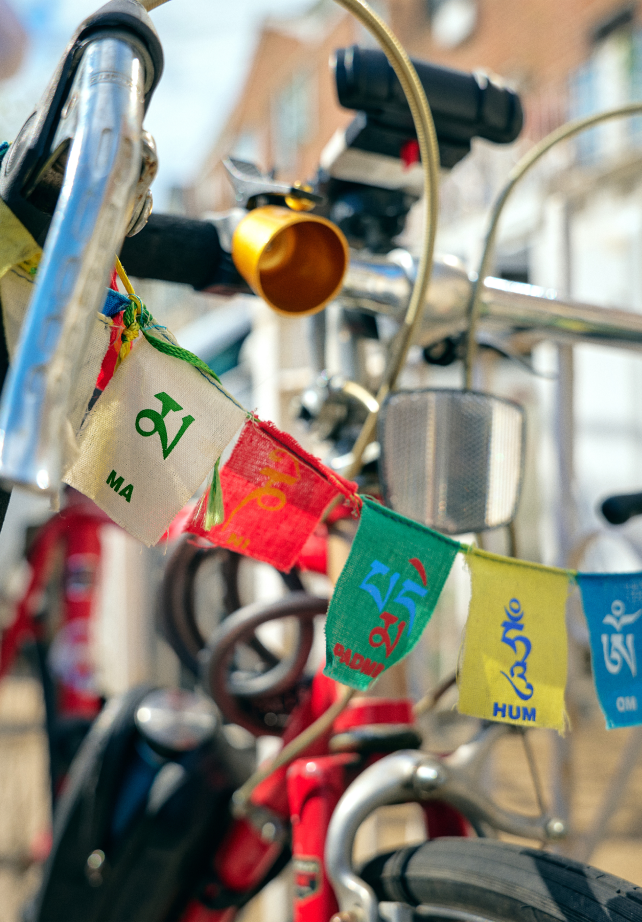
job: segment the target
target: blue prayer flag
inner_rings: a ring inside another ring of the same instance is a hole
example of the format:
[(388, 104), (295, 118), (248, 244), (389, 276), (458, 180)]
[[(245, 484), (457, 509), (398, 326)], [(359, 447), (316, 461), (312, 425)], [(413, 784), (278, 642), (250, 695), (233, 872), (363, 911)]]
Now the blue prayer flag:
[(592, 655), (593, 673), (600, 705), (605, 716), (608, 729), (642, 724), (642, 573), (615, 573), (611, 574), (577, 574), (576, 578), (581, 592), (584, 611), (589, 630)]
[(108, 287), (105, 301), (101, 312), (108, 317), (112, 317), (116, 314), (126, 309), (130, 305), (130, 300), (128, 296), (109, 288)]

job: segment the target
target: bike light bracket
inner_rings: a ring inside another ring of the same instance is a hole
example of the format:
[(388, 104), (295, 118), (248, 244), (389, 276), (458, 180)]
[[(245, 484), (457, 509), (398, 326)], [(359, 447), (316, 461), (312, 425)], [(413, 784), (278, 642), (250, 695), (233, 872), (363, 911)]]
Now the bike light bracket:
[(272, 175), (262, 173), (253, 163), (229, 157), (222, 161), (234, 189), (236, 204), (250, 209), (259, 206), (269, 204), (283, 204), (285, 200), (290, 199), (301, 205), (301, 210), (308, 210), (323, 201), (323, 197), (302, 185), (294, 185), (277, 181)]

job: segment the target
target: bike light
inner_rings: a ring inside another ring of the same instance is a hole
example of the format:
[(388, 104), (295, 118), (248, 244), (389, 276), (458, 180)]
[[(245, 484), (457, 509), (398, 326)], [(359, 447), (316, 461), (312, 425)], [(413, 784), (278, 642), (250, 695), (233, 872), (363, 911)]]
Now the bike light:
[(380, 471), (385, 500), (396, 511), (447, 534), (476, 532), (509, 524), (515, 516), (521, 488), (525, 429), (524, 413), (519, 404), (480, 392), (445, 390), (397, 391), (384, 403), (379, 419)]
[(270, 205), (253, 209), (238, 225), (232, 238), (232, 255), (235, 266), (256, 294), (279, 314), (304, 316), (320, 311), (340, 290), (349, 260), (348, 244), (342, 232), (327, 219)]

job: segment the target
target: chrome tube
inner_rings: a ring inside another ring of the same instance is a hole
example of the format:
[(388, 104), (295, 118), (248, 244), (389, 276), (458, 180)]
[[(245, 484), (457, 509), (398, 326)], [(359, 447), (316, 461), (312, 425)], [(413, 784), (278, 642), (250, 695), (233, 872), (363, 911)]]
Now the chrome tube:
[(68, 427), (66, 416), (73, 380), (89, 337), (96, 311), (101, 308), (109, 273), (131, 217), (135, 191), (141, 168), (141, 138), (143, 111), (144, 67), (140, 52), (119, 34), (99, 37), (86, 47), (54, 140), (52, 154), (66, 141), (71, 140), (63, 183), (38, 272), (37, 279), (0, 405), (0, 479), (10, 485), (19, 485), (41, 493), (56, 493), (60, 485)]
[[(623, 348), (642, 349), (642, 315), (628, 311), (576, 302), (562, 297), (554, 290), (487, 277), (484, 284), (480, 322), (482, 328), (497, 333), (527, 333), (532, 341), (548, 339), (565, 342), (591, 342)], [(387, 257), (365, 257), (359, 254), (353, 254), (340, 299), (343, 306), (385, 315), (402, 322), (410, 291), (414, 262), (410, 256), (402, 251), (395, 251)], [(418, 340), (418, 345), (427, 346), (448, 336), (457, 335), (466, 329), (467, 311), (472, 289), (471, 282), (462, 264), (453, 257), (436, 257), (434, 269)]]
[(417, 766), (421, 763), (424, 754), (416, 751), (400, 751), (382, 759), (363, 771), (344, 793), (333, 813), (326, 838), (324, 860), (326, 872), (332, 885), (341, 911), (351, 913), (360, 922), (379, 922), (377, 899), (370, 886), (357, 875), (352, 864), (353, 847), (357, 832), (362, 822), (377, 808), (381, 806), (415, 800), (413, 783)]
[(376, 897), (370, 886), (356, 874), (352, 861), (354, 841), (360, 825), (379, 806), (434, 799), (451, 804), (473, 823), (487, 824), (493, 829), (544, 842), (564, 837), (566, 830), (560, 819), (545, 815), (529, 817), (502, 809), (491, 800), (479, 784), (476, 773), (480, 763), (503, 730), (496, 725), (481, 733), (478, 737), (449, 757), (440, 758), (415, 750), (399, 751), (383, 758), (366, 769), (351, 783), (335, 808), (327, 833), (324, 859), (326, 870), (342, 912), (350, 913), (355, 922), (378, 922), (379, 917)]

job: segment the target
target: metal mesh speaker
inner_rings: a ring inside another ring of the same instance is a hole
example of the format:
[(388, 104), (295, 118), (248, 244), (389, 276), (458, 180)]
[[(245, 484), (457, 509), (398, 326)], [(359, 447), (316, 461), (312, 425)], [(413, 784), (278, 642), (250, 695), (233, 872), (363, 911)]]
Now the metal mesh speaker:
[(481, 531), (508, 524), (515, 515), (522, 482), (525, 424), (523, 409), (512, 401), (477, 392), (445, 389), (395, 392), (386, 401), (379, 416), (380, 472), (385, 501), (395, 511), (447, 534)]

